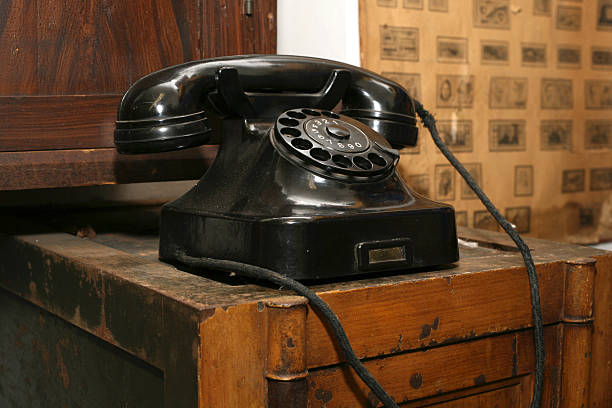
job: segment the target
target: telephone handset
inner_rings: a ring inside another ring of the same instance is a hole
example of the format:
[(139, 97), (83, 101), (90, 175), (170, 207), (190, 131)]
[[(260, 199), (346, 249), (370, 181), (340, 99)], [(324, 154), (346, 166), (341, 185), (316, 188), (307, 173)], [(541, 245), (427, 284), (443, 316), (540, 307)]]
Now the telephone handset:
[(119, 152), (128, 154), (166, 151), (219, 142), (221, 146), (214, 163), (194, 188), (162, 209), (160, 232), (160, 259), (173, 263), (204, 257), (231, 260), (268, 268), (297, 279), (316, 279), (413, 268), (452, 263), (458, 260), (454, 212), (451, 206), (431, 201), (410, 191), (397, 172), (398, 148), (415, 145), (418, 138), (414, 102), (401, 86), (366, 70), (336, 62), (313, 58), (271, 55), (252, 55), (210, 59), (187, 63), (161, 70), (137, 81), (126, 93), (119, 108), (115, 139)]

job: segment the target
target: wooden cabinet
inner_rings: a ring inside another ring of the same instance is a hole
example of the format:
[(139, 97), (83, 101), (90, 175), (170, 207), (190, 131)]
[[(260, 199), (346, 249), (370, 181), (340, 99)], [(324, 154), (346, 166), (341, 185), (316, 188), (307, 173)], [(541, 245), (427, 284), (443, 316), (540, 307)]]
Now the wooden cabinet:
[[(0, 351), (6, 357), (0, 364), (0, 402), (17, 401), (27, 406), (44, 394), (47, 406), (59, 406), (66, 401), (91, 406), (108, 406), (120, 404), (173, 407), (377, 407), (377, 401), (351, 370), (347, 368), (327, 326), (305, 300), (288, 291), (262, 286), (217, 272), (204, 272), (198, 277), (157, 261), (157, 235), (146, 232), (158, 222), (156, 210), (89, 212), (69, 216), (46, 216), (26, 231), (24, 220), (3, 220), (3, 225), (18, 225), (18, 230), (0, 237), (0, 253), (12, 255), (0, 259)], [(535, 363), (528, 281), (520, 255), (501, 233), (463, 229), (459, 233), (464, 240), (480, 243), (476, 248), (461, 246), (461, 260), (456, 265), (438, 270), (339, 281), (312, 286), (340, 317), (357, 355), (392, 396), (404, 407), (529, 407)], [(608, 407), (612, 405), (612, 252), (528, 238), (540, 280), (546, 347), (545, 407)], [(88, 223), (98, 235), (83, 239), (61, 231), (65, 225), (73, 231)]]
[(130, 157), (119, 156), (114, 152), (113, 133), (117, 107), (121, 96), (135, 80), (158, 69), (192, 60), (233, 54), (272, 53), (276, 52), (276, 0), (255, 1), (252, 15), (244, 15), (241, 1), (213, 0), (13, 0), (0, 2), (0, 123), (0, 190), (5, 190), (199, 178), (215, 153), (212, 147), (168, 154)]

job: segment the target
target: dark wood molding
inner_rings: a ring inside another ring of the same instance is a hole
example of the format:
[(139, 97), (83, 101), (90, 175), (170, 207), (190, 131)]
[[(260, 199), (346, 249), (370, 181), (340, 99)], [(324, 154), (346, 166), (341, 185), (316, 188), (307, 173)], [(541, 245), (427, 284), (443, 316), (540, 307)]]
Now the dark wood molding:
[(0, 152), (0, 190), (17, 190), (97, 185), (107, 184), (198, 179), (212, 163), (217, 151), (217, 146), (203, 146), (203, 147), (168, 153), (131, 156), (119, 155), (114, 148), (69, 150), (16, 152)]

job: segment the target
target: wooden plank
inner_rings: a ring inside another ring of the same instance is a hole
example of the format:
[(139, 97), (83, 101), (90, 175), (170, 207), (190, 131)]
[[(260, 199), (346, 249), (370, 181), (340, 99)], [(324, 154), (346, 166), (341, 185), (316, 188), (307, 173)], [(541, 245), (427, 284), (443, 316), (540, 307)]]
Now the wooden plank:
[(526, 407), (527, 405), (520, 403), (521, 389), (519, 384), (516, 385), (474, 395), (440, 404), (432, 405), (431, 408), (461, 408), (484, 407), (507, 408)]
[(109, 95), (21, 97), (0, 97), (0, 121), (3, 125), (0, 134), (0, 151), (54, 150), (61, 149), (77, 149), (107, 147), (114, 147), (113, 135), (118, 105), (122, 95)]
[[(202, 54), (205, 58), (218, 56), (242, 54), (271, 54), (276, 52), (276, 0), (262, 1), (254, 1), (253, 15), (247, 16), (243, 13), (242, 2), (223, 0), (204, 0), (203, 9), (203, 27), (207, 27), (202, 32)], [(229, 31), (227, 27), (233, 27)]]
[(119, 155), (114, 148), (71, 150), (12, 152), (0, 153), (0, 190), (18, 190), (42, 188), (81, 186), (109, 184), (198, 179), (212, 163), (217, 151), (217, 146), (206, 146), (162, 154), (152, 154), (133, 156)]
[[(509, 268), (490, 273), (461, 274), (440, 279), (406, 282), (383, 287), (366, 287), (348, 292), (334, 291), (320, 294), (339, 317), (359, 358), (367, 358), (419, 348), (461, 341), (475, 337), (528, 327), (532, 325), (531, 305), (527, 277), (523, 268)], [(549, 324), (560, 321), (563, 302), (564, 272), (560, 264), (538, 265), (542, 298), (541, 302), (544, 322)], [(308, 314), (308, 367), (314, 367), (335, 364), (343, 360), (342, 354), (336, 348), (318, 314), (313, 312)], [(485, 257), (480, 263), (490, 263)]]
[[(516, 333), (491, 337), (442, 347), (438, 347), (415, 353), (404, 353), (396, 356), (364, 362), (364, 364), (392, 397), (398, 402), (404, 402), (429, 396), (480, 385), (530, 373), (535, 368), (533, 339), (530, 330)], [(334, 367), (310, 372), (309, 383), (309, 406), (330, 408), (339, 407), (379, 406), (369, 390), (348, 367)], [(557, 331), (548, 331), (546, 336), (554, 336)]]
[(0, 71), (0, 95), (29, 95), (37, 93), (37, 44), (36, 31), (37, 5), (35, 1), (29, 0), (5, 0), (0, 3), (0, 60), (2, 64)]

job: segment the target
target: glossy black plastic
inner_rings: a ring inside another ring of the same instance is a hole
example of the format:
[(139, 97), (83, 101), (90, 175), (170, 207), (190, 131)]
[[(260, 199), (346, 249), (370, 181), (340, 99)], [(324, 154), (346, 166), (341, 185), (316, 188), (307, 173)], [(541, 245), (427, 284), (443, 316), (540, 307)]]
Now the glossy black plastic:
[(157, 71), (137, 81), (124, 96), (119, 108), (115, 136), (116, 145), (121, 153), (139, 153), (171, 150), (214, 142), (213, 133), (221, 134), (216, 121), (208, 121), (212, 117), (233, 116), (273, 120), (279, 113), (297, 106), (331, 109), (341, 102), (341, 111), (380, 132), (396, 148), (415, 144), (417, 137), (415, 112), (412, 100), (401, 86), (366, 70), (338, 62), (314, 58), (272, 55), (249, 55), (218, 58), (187, 63)]
[[(451, 206), (427, 200), (411, 192), (393, 167), (385, 178), (372, 182), (349, 182), (321, 176), (284, 158), (270, 143), (270, 131), (265, 127), (249, 126), (248, 122), (236, 119), (223, 121), (224, 142), (213, 165), (192, 190), (162, 208), (160, 239), (160, 259), (175, 264), (180, 253), (193, 257), (209, 257), (239, 261), (268, 268), (298, 279), (320, 279), (387, 271), (406, 271), (413, 268), (453, 263), (458, 260), (454, 212)], [(364, 248), (396, 248), (400, 246), (405, 256), (401, 259), (372, 263), (364, 261)]]
[(296, 279), (323, 279), (448, 264), (459, 260), (453, 207), (420, 197), (410, 191), (397, 172), (398, 151), (393, 148), (416, 143), (417, 130), (413, 101), (399, 85), (365, 70), (340, 63), (312, 58), (269, 55), (221, 58), (188, 63), (158, 71), (136, 82), (125, 95), (119, 108), (115, 140), (120, 153), (135, 153), (173, 150), (215, 141), (214, 134), (221, 142), (218, 155), (210, 169), (190, 191), (162, 208), (160, 231), (160, 260), (178, 264), (180, 259), (206, 257), (238, 261), (269, 268)]

